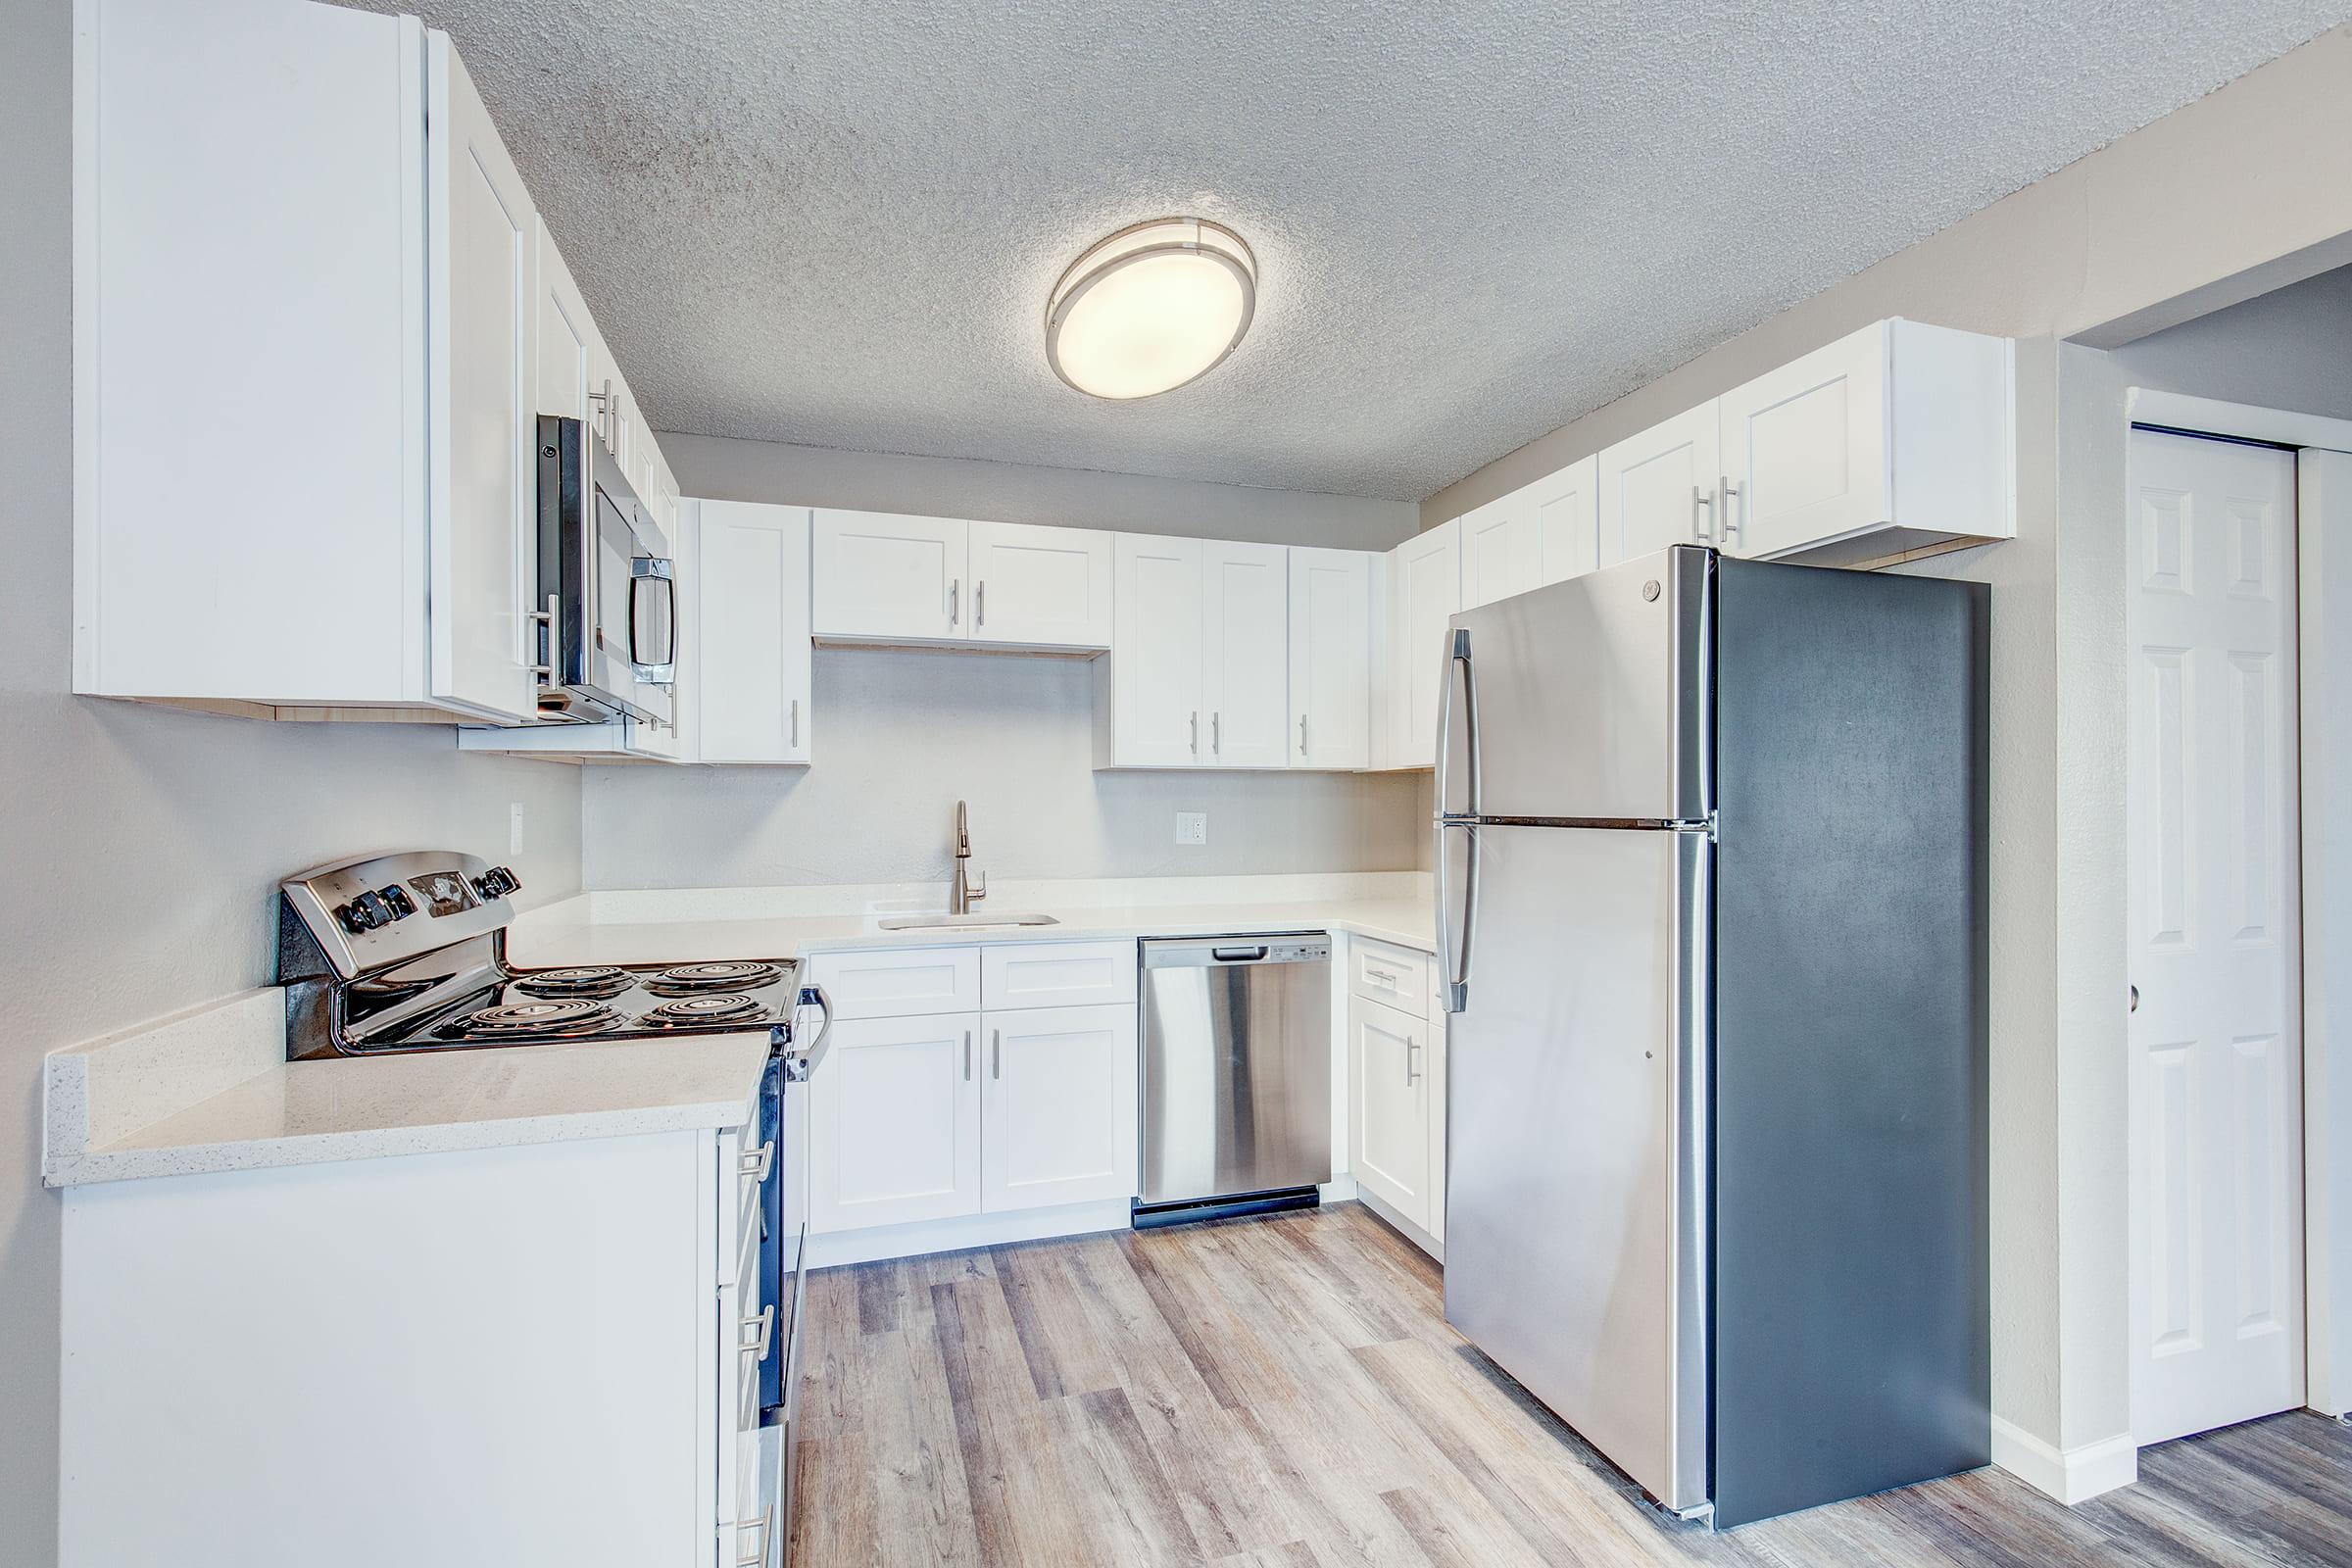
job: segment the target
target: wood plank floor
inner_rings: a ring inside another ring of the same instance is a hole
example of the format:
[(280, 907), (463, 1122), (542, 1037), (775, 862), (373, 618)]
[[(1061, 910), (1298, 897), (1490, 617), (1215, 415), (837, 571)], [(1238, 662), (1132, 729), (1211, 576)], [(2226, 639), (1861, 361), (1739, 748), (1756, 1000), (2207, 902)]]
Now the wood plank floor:
[(1444, 1324), (1438, 1267), (1356, 1203), (1302, 1213), (1002, 1248), (823, 1271), (810, 1277), (796, 1544), (799, 1568), (955, 1564), (1110, 1565), (1210, 1564), (1266, 1567), (1721, 1564), (1806, 1568), (1812, 1565), (2352, 1564), (2352, 1432), (2295, 1413), (2146, 1451), (2139, 1484), (2070, 1511), (1995, 1469), (1713, 1535), (1643, 1506), (1629, 1483)]

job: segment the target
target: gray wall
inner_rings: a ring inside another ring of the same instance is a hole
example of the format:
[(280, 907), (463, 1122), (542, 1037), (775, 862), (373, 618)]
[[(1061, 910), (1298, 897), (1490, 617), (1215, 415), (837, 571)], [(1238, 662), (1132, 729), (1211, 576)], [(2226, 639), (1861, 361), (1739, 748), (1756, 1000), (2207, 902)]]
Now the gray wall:
[[(2019, 339), (2018, 538), (1915, 564), (1907, 569), (1993, 584), (1992, 951), (1994, 1401), (1998, 1453), (2046, 1459), (2128, 1434), (2125, 1142), (2122, 927), (2123, 867), (2121, 564), (2124, 367), (2094, 347), (2145, 341), (2173, 374), (2191, 360), (2248, 398), (2262, 350), (2248, 350), (2225, 370), (2187, 348), (2199, 331), (2243, 335), (2230, 325), (2189, 329), (2178, 349), (2149, 335), (2352, 262), (2352, 28), (2339, 28), (1766, 321), (1650, 384), (1476, 471), (1422, 503), (1424, 525), (1435, 525), (1874, 320), (1897, 315)], [(2270, 328), (2273, 305), (2245, 313)]]
[(0, 617), (11, 651), (0, 666), (0, 801), (7, 802), (0, 875), (0, 1563), (28, 1568), (54, 1560), (60, 1202), (38, 1184), (40, 1056), (46, 1050), (266, 981), (270, 974), (274, 881), (309, 862), (383, 847), (438, 842), (504, 853), (510, 801), (525, 804), (527, 840), (516, 866), (536, 898), (578, 886), (578, 783), (571, 768), (459, 756), (448, 727), (278, 725), (70, 697), (71, 389), (70, 339), (70, 6), (58, 0), (9, 5), (0, 62)]
[(2113, 351), (2118, 371), (2133, 385), (2352, 419), (2352, 267), (2343, 267), (2153, 334)]
[[(586, 770), (584, 811), (587, 884), (597, 888), (934, 880), (949, 876), (947, 829), (956, 798), (969, 800), (978, 862), (995, 875), (1021, 878), (1411, 869), (1420, 852), (1413, 778), (1298, 773), (1093, 771), (1095, 664), (1061, 660), (823, 649), (816, 655), (813, 768), (593, 766)], [(1367, 549), (1388, 547), (1414, 530), (1412, 505), (1012, 465), (847, 453), (740, 440), (663, 434), (663, 449), (686, 495)], [(1173, 843), (1175, 811), (1208, 811), (1208, 845), (1180, 849)]]

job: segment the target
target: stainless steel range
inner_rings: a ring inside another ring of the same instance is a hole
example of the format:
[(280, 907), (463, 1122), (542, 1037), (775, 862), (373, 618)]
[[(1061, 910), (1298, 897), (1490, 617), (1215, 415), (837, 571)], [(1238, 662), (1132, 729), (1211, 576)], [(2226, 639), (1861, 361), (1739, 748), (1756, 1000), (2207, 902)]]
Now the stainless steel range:
[(792, 1050), (796, 1015), (802, 1005), (825, 1006), (820, 989), (801, 986), (793, 960), (724, 960), (675, 965), (583, 965), (517, 969), (507, 958), (506, 934), (519, 881), (511, 871), (458, 852), (416, 852), (379, 857), (313, 869), (282, 883), (278, 978), (289, 994), (289, 1057), (297, 1059), (550, 1042), (768, 1031), (794, 1078), (805, 1077), (809, 1061)]

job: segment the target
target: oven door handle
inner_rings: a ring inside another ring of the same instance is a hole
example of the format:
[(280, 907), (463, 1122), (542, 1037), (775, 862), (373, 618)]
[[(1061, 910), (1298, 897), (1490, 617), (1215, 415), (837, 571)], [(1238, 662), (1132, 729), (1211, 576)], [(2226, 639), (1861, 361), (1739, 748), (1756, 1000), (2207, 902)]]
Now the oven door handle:
[(829, 1049), (829, 1036), (834, 1020), (834, 1011), (822, 985), (810, 983), (801, 987), (798, 1005), (814, 1005), (819, 1007), (821, 1022), (816, 1036), (806, 1051), (788, 1052), (784, 1058), (786, 1079), (791, 1082), (807, 1082)]

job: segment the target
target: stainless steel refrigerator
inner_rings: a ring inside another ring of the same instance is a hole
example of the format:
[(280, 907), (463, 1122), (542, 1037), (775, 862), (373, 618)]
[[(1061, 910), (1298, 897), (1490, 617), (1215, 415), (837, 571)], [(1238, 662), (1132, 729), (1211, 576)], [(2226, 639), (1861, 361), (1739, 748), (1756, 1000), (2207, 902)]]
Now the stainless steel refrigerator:
[(1982, 585), (1745, 562), (1683, 546), (1456, 615), (1448, 627), (1437, 793), (1437, 923), (1449, 1046), (1446, 1309), (1450, 1322), (1667, 1509), (1726, 1526), (1984, 1465), (1989, 1449), (1986, 1203), (1986, 591)]

